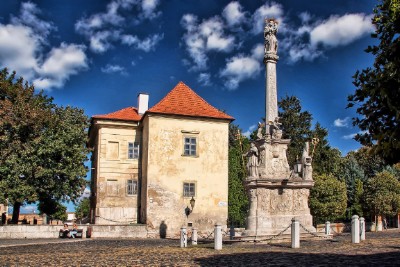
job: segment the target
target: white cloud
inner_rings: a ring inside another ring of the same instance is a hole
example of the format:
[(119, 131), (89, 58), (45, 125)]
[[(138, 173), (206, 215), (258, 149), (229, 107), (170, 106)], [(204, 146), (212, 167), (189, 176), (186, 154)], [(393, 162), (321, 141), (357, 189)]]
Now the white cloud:
[[(93, 52), (100, 53), (105, 52), (111, 48), (115, 42), (119, 42), (123, 44), (130, 45), (137, 49), (147, 52), (153, 50), (155, 45), (163, 38), (163, 34), (152, 34), (145, 37), (141, 40), (136, 36), (128, 32), (129, 28), (129, 24), (141, 24), (146, 19), (151, 20), (159, 16), (162, 12), (155, 12), (160, 2), (157, 0), (114, 0), (107, 5), (106, 12), (93, 14), (88, 17), (82, 18), (75, 23), (75, 31), (85, 36), (90, 41), (90, 48)], [(142, 11), (138, 14), (134, 14), (135, 8)]]
[(350, 117), (344, 117), (346, 118), (342, 119), (339, 118), (334, 121), (334, 126), (337, 127), (348, 127), (349, 125), (349, 123), (351, 119)]
[(354, 139), (357, 134), (358, 133), (352, 133), (354, 134), (344, 135), (342, 138), (346, 140)]
[(56, 87), (58, 88), (63, 86), (66, 80), (68, 80), (71, 75), (75, 74), (79, 71), (87, 68), (87, 58), (85, 52), (85, 47), (81, 45), (69, 44), (62, 43), (59, 48), (53, 48), (49, 53), (46, 59), (38, 70), (38, 74), (42, 77), (47, 77), (35, 79), (34, 84), (39, 85), (42, 83), (41, 80), (46, 80), (47, 85), (46, 88), (52, 87)]
[(120, 73), (124, 75), (126, 75), (126, 71), (125, 68), (119, 65), (115, 65), (107, 64), (106, 66), (101, 68), (101, 71), (108, 74), (115, 73)]
[(299, 16), (303, 24), (298, 29), (288, 28), (285, 36), (282, 42), (280, 43), (283, 50), (289, 53), (289, 61), (294, 63), (303, 59), (309, 61), (321, 56), (326, 49), (331, 49), (338, 46), (344, 46), (372, 32), (373, 28), (371, 21), (372, 15), (358, 14), (348, 14), (341, 16), (332, 16), (328, 19), (323, 21), (318, 21), (311, 23), (312, 16), (307, 13), (301, 13)]
[(242, 133), (242, 135), (248, 137), (246, 138), (250, 138), (250, 134), (257, 128), (257, 125), (255, 124), (253, 125), (251, 125), (246, 132)]
[(329, 47), (334, 47), (342, 45), (346, 45), (352, 42), (373, 31), (373, 27), (371, 21), (372, 15), (367, 16), (364, 14), (347, 14), (341, 17), (337, 16), (332, 16), (327, 20), (316, 26), (310, 33), (310, 40), (311, 44), (315, 46), (319, 43)]
[(183, 37), (183, 40), (187, 51), (194, 64), (191, 68), (191, 70), (204, 70), (207, 66), (208, 56), (206, 55), (212, 51), (224, 52), (226, 53), (232, 51), (235, 39), (234, 37), (225, 33), (225, 27), (222, 19), (217, 16), (203, 21), (199, 24), (197, 17), (191, 14), (185, 14), (181, 20), (181, 25), (186, 31)]
[(260, 73), (261, 69), (261, 64), (264, 51), (264, 46), (259, 44), (252, 49), (252, 54), (248, 56), (245, 56), (241, 54), (228, 59), (225, 68), (220, 71), (220, 77), (224, 78), (224, 84), (229, 90), (233, 90), (238, 89), (239, 83), (247, 79), (254, 78)]
[(63, 43), (57, 48), (56, 47), (50, 48), (49, 53), (44, 50), (49, 48), (48, 37), (52, 31), (56, 30), (52, 23), (41, 20), (37, 15), (41, 13), (39, 8), (34, 4), (29, 2), (22, 4), (20, 17), (11, 17), (11, 24), (0, 24), (0, 67), (8, 67), (11, 71), (15, 70), (18, 76), (22, 76), (27, 81), (32, 81), (35, 86), (39, 89), (49, 89), (62, 87), (69, 78), (80, 71), (87, 68), (87, 58), (85, 52), (85, 47), (80, 45)]
[(162, 12), (157, 12), (156, 9), (159, 4), (159, 0), (143, 0), (141, 5), (143, 12), (143, 16), (146, 18), (152, 19), (160, 15), (161, 13)]
[(240, 4), (239, 2), (235, 1), (230, 3), (226, 6), (222, 12), (222, 15), (225, 19), (230, 27), (234, 26), (239, 25), (244, 22), (245, 22), (246, 18), (245, 16), (245, 12), (243, 12), (243, 8)]
[(211, 85), (210, 78), (211, 77), (209, 73), (200, 73), (197, 80), (199, 83), (205, 86), (209, 86)]
[(155, 46), (164, 38), (164, 34), (155, 34), (147, 37), (143, 40), (140, 40), (137, 36), (127, 35), (123, 35), (121, 38), (121, 43), (126, 44), (130, 46), (132, 46), (139, 50), (144, 50), (142, 51), (148, 52), (155, 49)]

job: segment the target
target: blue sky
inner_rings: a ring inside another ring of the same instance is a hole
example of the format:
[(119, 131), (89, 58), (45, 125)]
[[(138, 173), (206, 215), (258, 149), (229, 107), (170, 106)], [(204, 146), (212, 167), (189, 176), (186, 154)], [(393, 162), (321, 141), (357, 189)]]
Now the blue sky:
[(374, 58), (363, 51), (367, 46), (373, 44), (371, 18), (376, 1), (365, 0), (307, 1), (288, 0), (283, 1), (163, 0), (63, 0), (55, 1), (49, 0), (31, 1), (3, 0), (0, 12), (0, 68), (7, 67), (34, 84), (37, 89), (43, 89), (61, 105), (70, 105), (83, 108), (88, 116), (108, 113), (130, 106), (137, 106), (137, 93), (144, 92), (150, 93), (150, 106), (154, 105), (180, 81), (184, 82), (212, 105), (225, 111), (233, 117), (244, 133), (252, 130), (265, 114), (265, 68), (262, 61), (263, 53), (263, 18), (276, 17), (280, 23), (278, 35), (280, 59), (277, 66), (278, 98), (293, 94), (300, 98), (303, 109), (313, 113), (314, 123), (318, 121), (329, 130), (329, 143), (344, 153), (359, 148), (359, 144), (351, 138), (360, 130), (351, 126), (351, 117), (355, 116), (355, 109), (345, 109), (348, 95), (355, 91), (351, 78), (357, 69), (363, 69), (372, 64)]

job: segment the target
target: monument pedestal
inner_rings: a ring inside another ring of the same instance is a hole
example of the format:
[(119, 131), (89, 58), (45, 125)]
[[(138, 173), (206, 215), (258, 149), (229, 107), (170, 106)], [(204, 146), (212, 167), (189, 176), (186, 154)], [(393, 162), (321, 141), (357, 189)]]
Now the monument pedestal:
[[(268, 236), (275, 235), (280, 233), (291, 224), (292, 219), (295, 218), (307, 229), (312, 232), (316, 231), (312, 224), (312, 218), (308, 204), (308, 199), (310, 190), (314, 185), (313, 179), (305, 179), (290, 169), (287, 161), (286, 152), (290, 140), (284, 139), (268, 139), (260, 139), (254, 142), (254, 146), (259, 150), (259, 165), (256, 172), (250, 172), (244, 183), (250, 199), (250, 205), (246, 229), (244, 233), (245, 236)], [(255, 173), (259, 174), (258, 177), (250, 176)], [(290, 234), (290, 227), (286, 232)]]

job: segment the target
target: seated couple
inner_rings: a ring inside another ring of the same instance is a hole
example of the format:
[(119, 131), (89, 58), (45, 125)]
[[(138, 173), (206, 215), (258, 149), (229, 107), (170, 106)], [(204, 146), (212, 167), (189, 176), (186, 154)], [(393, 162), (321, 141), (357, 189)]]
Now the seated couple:
[(78, 228), (75, 222), (73, 225), (73, 226), (72, 230), (70, 230), (68, 225), (66, 222), (63, 229), (60, 229), (60, 232), (62, 232), (62, 237), (65, 238), (75, 238), (78, 230)]

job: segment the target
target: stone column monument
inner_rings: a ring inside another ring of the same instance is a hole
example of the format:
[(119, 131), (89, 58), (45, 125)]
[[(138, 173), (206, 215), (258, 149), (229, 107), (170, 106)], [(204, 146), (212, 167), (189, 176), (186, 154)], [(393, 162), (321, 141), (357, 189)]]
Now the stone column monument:
[(276, 37), (278, 22), (273, 19), (266, 19), (264, 31), (265, 47), (264, 62), (266, 66), (266, 136), (262, 136), (261, 125), (257, 135), (258, 139), (252, 142), (250, 151), (245, 155), (249, 158), (247, 166), (248, 175), (244, 182), (249, 197), (250, 203), (246, 229), (244, 235), (254, 237), (258, 237), (276, 235), (290, 225), (293, 217), (310, 231), (316, 231), (312, 224), (312, 218), (308, 204), (309, 191), (313, 186), (311, 159), (309, 152), (309, 145), (307, 141), (301, 159), (301, 170), (294, 171), (288, 164), (286, 153), (290, 140), (281, 138), (283, 134), (278, 116), (276, 70), (278, 41)]

